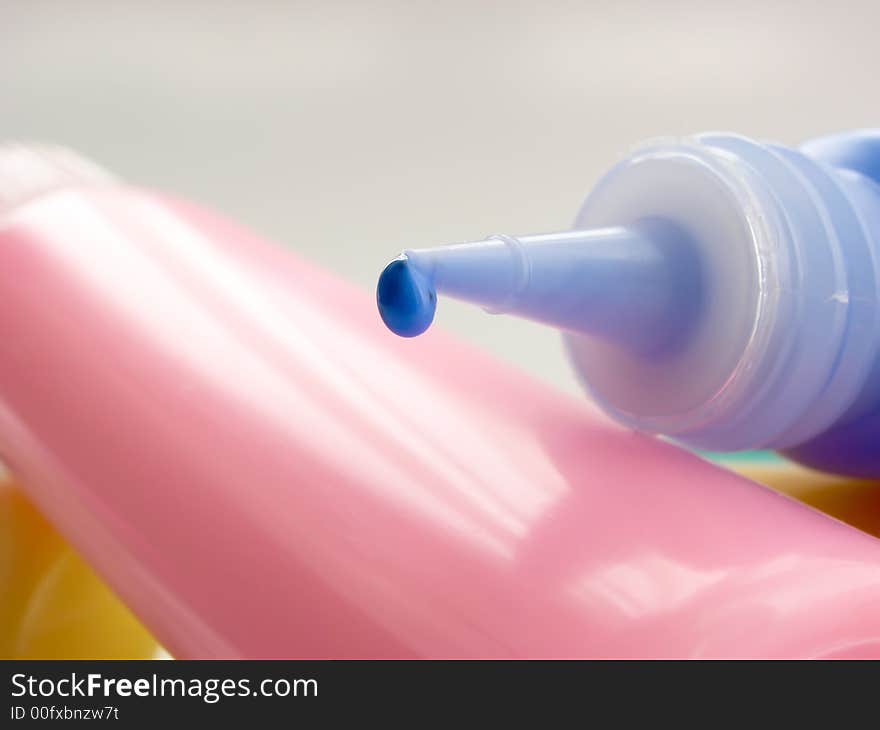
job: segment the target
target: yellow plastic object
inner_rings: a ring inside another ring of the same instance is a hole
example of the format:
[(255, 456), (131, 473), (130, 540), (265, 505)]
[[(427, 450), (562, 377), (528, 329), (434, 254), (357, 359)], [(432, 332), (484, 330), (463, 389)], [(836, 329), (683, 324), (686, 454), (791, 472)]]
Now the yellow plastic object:
[(0, 642), (0, 658), (38, 659), (93, 658), (98, 659), (149, 658), (163, 654), (158, 644), (129, 611), (27, 501), (8, 478), (0, 476)]
[(726, 463), (729, 468), (751, 479), (796, 499), (876, 537), (880, 537), (880, 481), (860, 480), (821, 473), (789, 463), (751, 463), (743, 461)]

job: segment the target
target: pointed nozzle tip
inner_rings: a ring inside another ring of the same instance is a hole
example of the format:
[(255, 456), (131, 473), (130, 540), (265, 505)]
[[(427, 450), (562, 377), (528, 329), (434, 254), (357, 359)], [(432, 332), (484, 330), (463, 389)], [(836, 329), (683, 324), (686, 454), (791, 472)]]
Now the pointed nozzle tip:
[(383, 321), (392, 332), (403, 337), (414, 337), (426, 331), (433, 320), (436, 308), (436, 292), (428, 275), (417, 267), (404, 253), (387, 265), (380, 276), (377, 287), (377, 305)]

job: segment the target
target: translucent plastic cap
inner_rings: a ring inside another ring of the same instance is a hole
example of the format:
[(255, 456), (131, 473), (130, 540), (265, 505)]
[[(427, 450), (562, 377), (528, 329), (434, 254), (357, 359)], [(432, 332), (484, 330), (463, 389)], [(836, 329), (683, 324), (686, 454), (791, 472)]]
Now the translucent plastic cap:
[(379, 281), (377, 299), (383, 320), (400, 335), (413, 336), (430, 326), (438, 293), (563, 329), (572, 362), (595, 401), (619, 421), (642, 430), (667, 434), (695, 446), (725, 450), (760, 447), (784, 448), (804, 441), (830, 427), (851, 407), (867, 379), (877, 348), (877, 277), (865, 209), (880, 210), (873, 184), (844, 177), (796, 151), (724, 133), (644, 146), (607, 173), (588, 196), (570, 232), (516, 237), (498, 235), (482, 241), (405, 252), (388, 266)]

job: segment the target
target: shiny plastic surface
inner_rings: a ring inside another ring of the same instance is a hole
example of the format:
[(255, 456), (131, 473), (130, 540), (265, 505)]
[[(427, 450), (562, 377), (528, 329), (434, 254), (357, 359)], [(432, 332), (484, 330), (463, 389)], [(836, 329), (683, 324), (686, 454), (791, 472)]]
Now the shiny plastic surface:
[(617, 428), (581, 401), (565, 398), (434, 331), (417, 342), (399, 341), (379, 323), (370, 297), (208, 213), (149, 194), (111, 187), (55, 193), (15, 211), (0, 231), (0, 343), (0, 450), (33, 499), (176, 657), (369, 657), (880, 656), (880, 541), (667, 444)]
[(155, 641), (124, 606), (61, 537), (25, 499), (21, 492), (11, 481), (0, 475), (0, 586), (0, 659), (57, 659), (80, 658), (109, 659), (147, 659), (162, 653)]
[[(69, 659), (94, 658), (165, 658), (169, 657), (89, 568), (26, 501), (14, 484), (6, 482), (0, 485), (0, 571), (6, 590), (0, 596), (0, 658), (46, 658)], [(726, 466), (775, 490), (794, 497), (875, 536), (880, 536), (880, 491), (876, 482), (863, 482), (835, 477), (755, 455), (726, 461)]]

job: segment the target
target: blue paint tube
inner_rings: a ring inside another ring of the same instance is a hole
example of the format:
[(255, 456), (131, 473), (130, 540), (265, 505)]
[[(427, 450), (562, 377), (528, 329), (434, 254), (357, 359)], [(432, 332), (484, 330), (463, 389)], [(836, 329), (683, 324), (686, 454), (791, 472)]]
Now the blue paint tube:
[(822, 138), (794, 149), (721, 132), (645, 145), (610, 170), (590, 192), (571, 231), (524, 236), (496, 235), (485, 240), (403, 252), (384, 269), (376, 293), (385, 324), (402, 336), (415, 336), (430, 326), (439, 295), (475, 303), (489, 311), (531, 319), (562, 329), (572, 363), (592, 398), (616, 420), (638, 430), (666, 435), (690, 447), (720, 451), (773, 448), (804, 464), (836, 473), (880, 477), (880, 130), (866, 130)]

